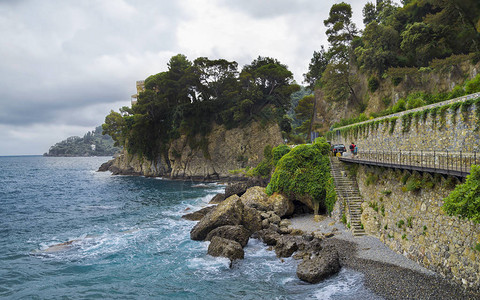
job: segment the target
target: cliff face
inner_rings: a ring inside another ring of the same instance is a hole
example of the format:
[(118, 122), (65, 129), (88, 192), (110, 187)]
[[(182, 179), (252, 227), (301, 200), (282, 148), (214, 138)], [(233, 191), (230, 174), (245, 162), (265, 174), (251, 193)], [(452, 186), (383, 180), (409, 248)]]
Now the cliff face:
[(263, 158), (263, 150), (266, 145), (276, 146), (283, 142), (280, 129), (277, 124), (268, 124), (264, 126), (258, 123), (252, 123), (245, 127), (227, 130), (222, 126), (214, 125), (207, 137), (207, 151), (198, 148), (192, 150), (185, 135), (172, 142), (168, 151), (168, 162), (163, 156), (157, 157), (156, 161), (150, 161), (137, 155), (132, 155), (125, 152), (109, 163), (108, 169), (115, 174), (129, 174), (151, 176), (159, 176), (182, 179), (194, 178), (199, 180), (206, 179), (216, 179), (232, 177), (229, 171), (249, 166), (256, 166)]
[[(322, 89), (315, 90), (315, 112), (313, 125), (318, 131), (323, 132), (336, 122), (356, 116), (363, 111), (368, 115), (373, 112), (379, 112), (396, 103), (401, 98), (405, 98), (408, 94), (416, 92), (433, 93), (449, 92), (453, 90), (456, 85), (463, 85), (465, 81), (473, 78), (480, 72), (480, 61), (473, 65), (468, 57), (463, 58), (461, 56), (458, 61), (449, 62), (444, 60), (443, 65), (432, 65), (426, 68), (399, 68), (390, 70), (382, 77), (376, 76), (379, 84), (378, 88), (373, 92), (369, 91), (368, 84), (369, 75), (357, 70), (354, 71), (356, 79), (356, 83), (354, 89), (358, 104), (351, 98), (336, 102), (326, 101)], [(400, 80), (396, 86), (393, 82), (394, 77)]]

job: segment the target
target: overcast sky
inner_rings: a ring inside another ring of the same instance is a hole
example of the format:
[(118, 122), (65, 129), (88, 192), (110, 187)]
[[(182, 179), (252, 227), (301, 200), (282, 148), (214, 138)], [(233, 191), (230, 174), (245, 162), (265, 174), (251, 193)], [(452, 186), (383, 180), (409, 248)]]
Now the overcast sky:
[[(0, 105), (0, 155), (19, 155), (42, 154), (53, 144), (74, 135), (81, 136), (101, 124), (111, 109), (115, 110), (130, 103), (130, 96), (135, 93), (135, 81), (166, 70), (169, 58), (179, 53), (185, 54), (191, 61), (202, 55), (212, 59), (221, 58), (237, 61), (240, 68), (260, 55), (273, 57), (289, 67), (298, 83), (302, 83), (303, 77), (314, 51), (327, 44), (323, 22), (327, 17), (332, 4), (342, 2), (329, 0), (147, 0), (143, 1), (123, 0), (11, 0), (0, 0)], [(366, 0), (351, 0), (355, 21), (358, 27), (363, 28), (361, 12)]]

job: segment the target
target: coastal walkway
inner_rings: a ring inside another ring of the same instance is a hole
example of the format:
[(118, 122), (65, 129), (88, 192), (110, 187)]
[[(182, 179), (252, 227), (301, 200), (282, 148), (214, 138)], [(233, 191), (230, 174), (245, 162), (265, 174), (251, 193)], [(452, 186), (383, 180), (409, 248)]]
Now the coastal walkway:
[(355, 157), (349, 156), (344, 156), (337, 158), (343, 162), (385, 167), (413, 171), (435, 173), (463, 178), (470, 174), (470, 170), (471, 166), (480, 164), (480, 153), (474, 152), (460, 152), (438, 151), (404, 151), (364, 150)]
[(337, 157), (330, 157), (331, 172), (334, 179), (337, 197), (337, 201), (339, 201), (342, 212), (347, 217), (347, 221), (350, 225), (350, 228), (354, 236), (360, 236), (365, 235), (365, 231), (361, 223), (361, 206), (363, 199), (360, 194), (356, 180), (356, 178), (349, 174), (344, 168), (344, 164), (341, 163)]

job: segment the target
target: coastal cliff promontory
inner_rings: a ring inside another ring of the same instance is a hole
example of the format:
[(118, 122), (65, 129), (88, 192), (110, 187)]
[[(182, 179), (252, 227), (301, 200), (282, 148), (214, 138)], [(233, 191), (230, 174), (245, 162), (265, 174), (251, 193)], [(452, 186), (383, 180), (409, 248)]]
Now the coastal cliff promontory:
[(182, 136), (171, 143), (168, 152), (168, 161), (161, 155), (153, 161), (137, 154), (130, 154), (125, 150), (120, 156), (103, 166), (102, 171), (110, 170), (113, 174), (132, 175), (159, 176), (180, 179), (195, 179), (200, 180), (228, 178), (234, 176), (228, 171), (256, 165), (263, 159), (263, 150), (267, 144), (275, 146), (283, 142), (279, 126), (275, 123), (262, 124), (258, 122), (253, 122), (242, 128), (235, 128), (228, 130), (223, 126), (213, 124), (211, 132), (205, 137), (208, 142), (205, 150), (200, 148), (192, 149), (187, 140), (186, 136)]

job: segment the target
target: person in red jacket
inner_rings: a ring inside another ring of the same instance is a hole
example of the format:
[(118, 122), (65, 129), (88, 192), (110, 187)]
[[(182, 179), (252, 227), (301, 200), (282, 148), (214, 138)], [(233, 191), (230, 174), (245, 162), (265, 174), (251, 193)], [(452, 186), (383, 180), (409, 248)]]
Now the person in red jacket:
[(350, 150), (353, 158), (354, 155), (354, 151), (356, 146), (354, 143), (353, 141), (349, 147)]

